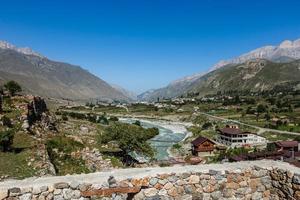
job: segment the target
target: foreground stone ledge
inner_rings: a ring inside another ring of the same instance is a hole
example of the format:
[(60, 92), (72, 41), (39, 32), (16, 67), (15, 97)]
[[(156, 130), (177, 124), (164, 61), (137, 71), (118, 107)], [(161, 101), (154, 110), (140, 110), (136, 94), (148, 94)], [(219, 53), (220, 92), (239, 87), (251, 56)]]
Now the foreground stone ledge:
[(149, 200), (154, 199), (206, 199), (210, 200), (219, 199), (251, 199), (255, 200), (280, 199), (300, 199), (300, 169), (283, 162), (269, 161), (260, 161), (204, 165), (192, 166), (178, 166), (162, 168), (143, 168), (114, 170), (109, 172), (102, 172), (90, 174), (57, 177), (33, 178), (17, 181), (8, 181), (0, 183), (0, 200), (28, 200), (32, 199), (45, 200), (79, 199), (83, 200), (88, 199), (104, 199), (108, 200), (113, 199), (123, 200), (128, 199), (140, 200), (145, 199)]

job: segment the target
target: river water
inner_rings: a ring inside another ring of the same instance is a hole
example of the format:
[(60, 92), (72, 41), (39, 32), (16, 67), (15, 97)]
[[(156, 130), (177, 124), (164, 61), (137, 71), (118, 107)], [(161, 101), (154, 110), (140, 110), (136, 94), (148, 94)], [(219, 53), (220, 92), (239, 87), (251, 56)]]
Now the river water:
[[(163, 122), (159, 121), (160, 122), (137, 119), (127, 118), (123, 118), (119, 121), (126, 123), (133, 123), (137, 120), (141, 121), (141, 126), (145, 128), (150, 128), (154, 127), (159, 129), (159, 135), (158, 135), (151, 139), (149, 141), (152, 147), (156, 150), (155, 159), (159, 161), (167, 160), (171, 157), (170, 156), (168, 152), (168, 149), (185, 138), (187, 133), (183, 125), (173, 125), (167, 122)], [(179, 128), (178, 127), (178, 126), (183, 126)]]

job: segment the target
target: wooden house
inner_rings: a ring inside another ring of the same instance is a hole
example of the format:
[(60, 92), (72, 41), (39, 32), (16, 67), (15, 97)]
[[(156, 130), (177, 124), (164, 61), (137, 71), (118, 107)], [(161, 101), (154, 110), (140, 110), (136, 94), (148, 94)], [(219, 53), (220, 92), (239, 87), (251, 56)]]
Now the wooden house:
[(199, 152), (210, 152), (210, 154), (213, 150), (214, 152), (215, 146), (215, 142), (207, 138), (200, 136), (199, 137), (195, 139), (195, 140), (191, 142), (192, 148), (192, 154), (194, 155), (198, 155)]

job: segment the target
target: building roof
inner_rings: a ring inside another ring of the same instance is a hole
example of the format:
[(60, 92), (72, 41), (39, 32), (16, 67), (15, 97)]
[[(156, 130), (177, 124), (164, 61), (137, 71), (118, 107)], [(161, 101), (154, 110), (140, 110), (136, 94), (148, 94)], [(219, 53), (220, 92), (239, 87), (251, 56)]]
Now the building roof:
[(207, 138), (200, 136), (199, 137), (192, 141), (191, 143), (196, 146), (201, 144), (208, 140), (209, 141), (213, 143), (216, 143), (211, 140)]
[(250, 132), (244, 132), (237, 128), (231, 128), (225, 127), (227, 128), (220, 129), (218, 130), (222, 133), (228, 134), (232, 135), (235, 135), (248, 133)]
[(292, 147), (297, 147), (298, 145), (298, 141), (279, 141), (281, 142), (276, 142), (275, 144), (280, 147), (287, 147), (285, 148)]

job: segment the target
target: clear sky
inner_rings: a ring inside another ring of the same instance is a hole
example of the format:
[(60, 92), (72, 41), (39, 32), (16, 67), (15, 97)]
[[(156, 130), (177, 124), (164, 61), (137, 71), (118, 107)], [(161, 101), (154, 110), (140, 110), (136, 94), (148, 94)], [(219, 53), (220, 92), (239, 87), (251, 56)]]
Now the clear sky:
[(108, 82), (117, 84), (138, 93), (148, 89), (164, 86), (173, 80), (194, 73), (207, 71), (210, 67), (221, 59), (227, 59), (261, 46), (272, 44), (276, 45), (286, 38), (292, 40), (300, 38), (300, 0), (194, 0), (107, 0), (89, 1), (71, 0), (67, 1), (51, 0), (19, 0), (0, 0), (0, 40), (5, 40), (18, 46), (28, 46), (51, 59), (79, 65)]

